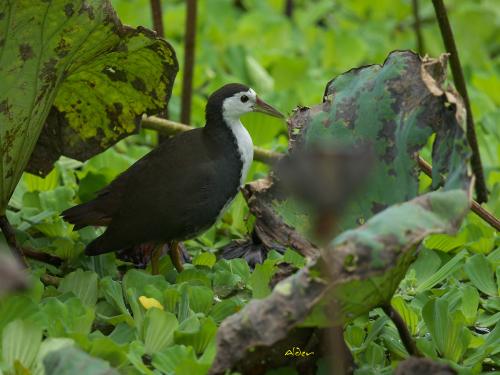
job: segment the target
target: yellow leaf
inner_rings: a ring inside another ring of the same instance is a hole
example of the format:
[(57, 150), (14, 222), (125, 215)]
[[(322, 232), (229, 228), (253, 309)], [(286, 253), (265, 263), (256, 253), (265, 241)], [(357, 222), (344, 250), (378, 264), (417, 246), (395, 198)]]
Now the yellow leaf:
[(157, 308), (161, 310), (164, 310), (164, 308), (162, 304), (157, 300), (154, 298), (149, 298), (145, 296), (140, 296), (139, 299), (139, 301), (146, 310), (148, 310), (151, 308)]

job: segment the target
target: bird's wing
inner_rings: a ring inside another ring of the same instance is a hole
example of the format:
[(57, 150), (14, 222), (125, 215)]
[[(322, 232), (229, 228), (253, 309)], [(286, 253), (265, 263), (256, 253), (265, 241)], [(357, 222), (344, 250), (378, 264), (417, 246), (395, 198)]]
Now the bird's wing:
[(169, 164), (169, 160), (164, 160), (163, 156), (168, 148), (174, 154), (179, 144), (183, 144), (187, 138), (196, 137), (198, 132), (202, 129), (196, 129), (166, 140), (163, 143), (140, 159), (125, 171), (119, 175), (107, 186), (98, 192), (96, 198), (88, 202), (73, 207), (63, 212), (62, 214), (65, 220), (71, 223), (75, 224), (75, 230), (90, 225), (109, 225), (124, 204), (126, 204), (125, 199), (130, 184), (133, 184), (138, 191), (143, 191), (148, 189), (146, 184), (150, 179), (146, 177), (157, 174), (159, 169)]

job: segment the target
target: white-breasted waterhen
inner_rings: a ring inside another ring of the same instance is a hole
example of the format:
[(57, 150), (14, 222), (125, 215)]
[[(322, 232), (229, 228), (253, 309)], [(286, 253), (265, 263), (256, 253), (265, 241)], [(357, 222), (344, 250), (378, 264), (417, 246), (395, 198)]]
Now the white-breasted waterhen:
[(74, 224), (76, 229), (91, 225), (108, 227), (103, 234), (88, 244), (85, 250), (86, 255), (97, 255), (151, 242), (161, 245), (169, 242), (172, 261), (178, 270), (183, 269), (177, 242), (197, 236), (214, 224), (223, 211), (235, 197), (244, 181), (253, 158), (253, 146), (252, 139), (240, 120), (240, 116), (249, 112), (260, 112), (283, 119), (281, 113), (258, 97), (253, 89), (241, 84), (232, 83), (224, 86), (213, 93), (208, 99), (206, 107), (206, 126), (180, 134), (165, 141), (134, 164), (98, 193), (95, 199), (68, 209), (62, 213), (65, 220)]

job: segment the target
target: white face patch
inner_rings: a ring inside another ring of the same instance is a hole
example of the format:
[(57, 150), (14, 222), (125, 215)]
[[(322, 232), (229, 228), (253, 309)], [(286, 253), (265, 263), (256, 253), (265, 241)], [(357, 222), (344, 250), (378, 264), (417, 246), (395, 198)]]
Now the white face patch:
[(223, 105), (223, 117), (226, 123), (230, 128), (236, 140), (241, 160), (243, 164), (240, 176), (240, 185), (244, 185), (248, 171), (253, 160), (253, 142), (248, 132), (241, 122), (240, 120), (240, 116), (248, 112), (252, 112), (256, 102), (257, 95), (253, 89), (250, 89), (246, 92), (235, 93), (233, 96), (224, 100)]

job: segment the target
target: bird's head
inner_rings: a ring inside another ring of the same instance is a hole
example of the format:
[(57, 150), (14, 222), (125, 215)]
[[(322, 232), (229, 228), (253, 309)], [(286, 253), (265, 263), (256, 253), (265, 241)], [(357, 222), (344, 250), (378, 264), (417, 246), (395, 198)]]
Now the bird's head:
[(235, 83), (225, 85), (213, 93), (209, 98), (207, 103), (206, 112), (207, 120), (221, 114), (223, 118), (232, 121), (238, 120), (243, 114), (251, 112), (260, 112), (275, 117), (284, 118), (283, 114), (273, 107), (259, 98), (254, 90), (244, 85)]

